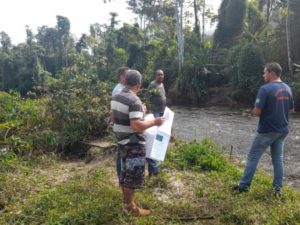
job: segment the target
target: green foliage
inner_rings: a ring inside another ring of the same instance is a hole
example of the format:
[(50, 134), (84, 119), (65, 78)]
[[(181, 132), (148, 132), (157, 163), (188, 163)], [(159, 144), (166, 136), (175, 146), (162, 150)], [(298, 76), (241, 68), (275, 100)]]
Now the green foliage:
[[(90, 34), (83, 34), (77, 42), (70, 33), (71, 23), (68, 18), (59, 15), (55, 17), (57, 22), (54, 27), (42, 26), (38, 28), (37, 34), (34, 34), (27, 25), (26, 30), (27, 38), (25, 42), (13, 47), (9, 36), (4, 32), (0, 32), (0, 89), (7, 91), (12, 89), (18, 91), (24, 96), (29, 93), (31, 97), (38, 97), (45, 94), (45, 81), (52, 78), (58, 79), (65, 70), (73, 74), (93, 74), (102, 81), (115, 81), (116, 67), (125, 66), (138, 70), (143, 74), (144, 88), (153, 78), (153, 72), (160, 67), (165, 73), (165, 86), (168, 94), (169, 90), (173, 91), (170, 96), (182, 96), (187, 103), (201, 103), (209, 99), (207, 88), (228, 84), (229, 79), (236, 89), (234, 95), (238, 99), (248, 95), (256, 86), (253, 80), (233, 81), (232, 77), (243, 77), (245, 73), (242, 68), (237, 67), (238, 54), (231, 53), (228, 47), (241, 48), (246, 38), (248, 42), (252, 42), (259, 46), (266, 61), (277, 61), (284, 67), (284, 75), (287, 68), (286, 33), (286, 19), (287, 11), (284, 1), (250, 0), (223, 0), (219, 10), (217, 29), (212, 37), (204, 35), (200, 38), (199, 34), (192, 31), (190, 20), (191, 12), (184, 15), (185, 24), (184, 31), (184, 55), (185, 63), (181, 71), (178, 70), (178, 53), (176, 21), (174, 17), (176, 10), (174, 2), (166, 1), (131, 0), (127, 2), (131, 11), (140, 17), (140, 24), (124, 24), (117, 28), (118, 18), (117, 13), (111, 13), (109, 24), (95, 24), (91, 26)], [(293, 62), (298, 63), (299, 58), (299, 1), (291, 0), (291, 46)], [(198, 7), (195, 12), (203, 7), (204, 1), (194, 1)], [(270, 15), (266, 12), (269, 3), (273, 3)], [(204, 14), (204, 18), (209, 18), (209, 8)], [(223, 53), (229, 50), (229, 55)], [(209, 39), (213, 37), (213, 43)], [(237, 87), (236, 83), (243, 88)], [(213, 51), (210, 46), (214, 46)]]
[(37, 140), (39, 136), (39, 129), (42, 123), (42, 118), (38, 112), (42, 112), (43, 100), (37, 100), (25, 99), (21, 98), (20, 94), (13, 92), (9, 94), (0, 91), (0, 147), (6, 147), (18, 154), (29, 154), (36, 148)]
[(199, 170), (197, 165), (185, 167), (185, 170), (177, 170), (179, 164), (174, 159), (174, 151), (179, 152), (197, 146), (205, 146), (211, 151), (216, 151), (215, 158), (220, 158), (217, 154), (225, 158), (225, 156), (218, 152), (217, 147), (211, 140), (205, 139), (202, 144), (177, 142), (173, 148), (168, 150), (167, 161), (163, 165), (161, 173), (154, 177), (146, 178), (144, 189), (136, 193), (136, 201), (139, 206), (151, 209), (152, 214), (148, 217), (134, 217), (125, 215), (122, 211), (122, 201), (121, 190), (116, 182), (115, 167), (106, 160), (104, 164), (99, 160), (96, 167), (82, 162), (73, 162), (57, 161), (48, 155), (26, 161), (22, 159), (16, 159), (18, 163), (12, 163), (15, 170), (0, 171), (0, 224), (14, 225), (23, 224), (101, 224), (113, 225), (138, 224), (144, 225), (148, 224), (167, 225), (171, 224), (180, 225), (188, 223), (192, 225), (207, 224), (300, 224), (300, 191), (287, 186), (283, 186), (283, 196), (279, 198), (274, 197), (272, 193), (272, 179), (260, 171), (256, 174), (249, 192), (240, 194), (232, 190), (232, 186), (237, 183), (241, 175), (241, 171), (232, 163), (226, 160), (223, 169), (206, 171)]
[(174, 149), (169, 150), (169, 158), (170, 162), (174, 162), (179, 168), (184, 169), (188, 169), (208, 171), (224, 171), (228, 163), (224, 156), (219, 153), (216, 149), (216, 145), (212, 141), (208, 139), (204, 139), (202, 143), (195, 142), (193, 143), (176, 143)]
[(292, 89), (293, 93), (294, 102), (295, 106), (295, 110), (298, 112), (300, 109), (300, 84), (299, 73), (298, 73), (294, 75), (296, 76), (295, 77), (291, 83), (290, 81), (290, 85)]
[(242, 48), (244, 43), (242, 41), (240, 44), (233, 47), (227, 50), (223, 49), (223, 52), (220, 54), (222, 58), (225, 58), (224, 63), (224, 68), (222, 72), (224, 73), (224, 75), (235, 87), (238, 86), (238, 67), (237, 63), (239, 58), (239, 54)]
[(57, 80), (48, 86), (51, 91), (50, 97), (47, 101), (47, 111), (50, 116), (49, 126), (51, 131), (45, 134), (47, 138), (52, 143), (57, 143), (58, 146), (63, 148), (64, 146), (72, 144), (79, 140), (83, 140), (90, 135), (102, 136), (105, 132), (105, 124), (104, 119), (109, 116), (109, 110), (110, 92), (107, 83), (98, 81), (95, 76), (75, 75), (66, 74), (61, 75), (62, 79)]
[(67, 70), (62, 79), (57, 80), (53, 79), (48, 80), (49, 83), (47, 89), (51, 90), (47, 97), (42, 99), (24, 99), (16, 92), (9, 93), (0, 92), (0, 148), (8, 148), (17, 154), (31, 155), (34, 150), (39, 151), (52, 151), (58, 148), (63, 149), (65, 146), (70, 145), (78, 141), (83, 140), (89, 136), (101, 136), (105, 134), (106, 123), (103, 121), (109, 114), (109, 109), (110, 91), (107, 84), (99, 81), (95, 77), (91, 77), (67, 74)]
[(42, 191), (36, 196), (26, 205), (24, 205), (22, 210), (23, 212), (14, 218), (10, 218), (9, 223), (18, 224), (39, 224), (47, 221), (51, 224), (113, 224), (116, 218), (116, 211), (111, 209), (120, 209), (118, 202), (119, 197), (118, 188), (116, 187), (112, 187), (112, 183), (107, 183), (108, 175), (102, 170), (100, 169), (83, 179), (79, 176), (75, 176), (67, 182), (48, 190), (46, 189)]
[[(288, 66), (287, 65), (287, 51), (286, 30), (285, 25), (286, 27), (286, 18), (285, 16), (281, 16), (279, 15), (278, 17), (274, 18), (272, 22), (275, 25), (267, 27), (262, 33), (260, 39), (260, 45), (266, 62), (270, 62), (274, 61), (279, 63), (282, 67), (283, 71), (287, 71)], [(284, 76), (285, 72), (283, 72)]]
[(35, 85), (42, 85), (42, 79), (41, 74), (43, 70), (36, 52), (40, 50), (34, 45), (30, 46), (26, 45), (19, 45), (18, 47), (14, 48), (8, 52), (1, 54), (1, 48), (0, 51), (0, 77), (2, 77), (2, 90), (8, 91), (11, 90), (15, 90), (19, 91), (24, 96), (28, 91), (32, 90)]
[(290, 0), (290, 11), (291, 9), (290, 18), (291, 16), (290, 21), (291, 43), (291, 52), (293, 59), (294, 62), (300, 63), (300, 42), (299, 38), (300, 34), (300, 17), (299, 19), (300, 13), (300, 2), (296, 0)]
[(219, 21), (216, 30), (214, 34), (214, 46), (218, 47), (225, 47), (229, 45), (230, 46), (231, 45), (238, 40), (243, 31), (244, 20), (246, 11), (246, 5), (247, 1), (245, 0), (238, 0), (240, 1), (232, 0), (224, 0), (221, 4), (218, 17)]
[[(185, 66), (184, 64), (182, 75), (178, 77), (177, 88), (182, 97), (182, 102), (196, 103), (196, 104), (207, 97), (207, 89), (210, 87), (214, 87), (225, 83), (224, 77), (217, 72), (213, 66), (208, 65), (211, 59), (211, 52), (212, 50), (209, 44), (210, 42), (208, 41), (205, 46), (200, 49), (194, 47), (195, 45), (186, 46), (187, 50), (185, 61)], [(195, 41), (193, 35), (195, 34), (191, 34), (190, 41)]]
[(265, 23), (265, 20), (263, 14), (258, 8), (259, 7), (257, 2), (256, 1), (252, 1), (248, 3), (247, 21), (247, 30), (253, 35), (257, 35), (262, 29)]
[[(4, 172), (13, 171), (18, 163), (18, 161), (15, 154), (7, 149), (2, 148), (0, 154), (0, 173)], [(8, 152), (4, 152), (4, 150), (6, 151)]]
[(262, 80), (262, 74), (264, 65), (264, 61), (262, 53), (259, 47), (259, 46), (256, 45), (252, 43), (248, 43), (244, 45), (239, 54), (239, 59), (237, 63), (238, 71), (238, 87), (239, 89), (243, 89), (248, 91), (252, 94), (256, 92)]
[(0, 34), (0, 42), (1, 46), (3, 49), (3, 50), (7, 52), (7, 50), (8, 52), (10, 48), (11, 50), (12, 45), (11, 40), (7, 33), (6, 33), (3, 31), (1, 31)]
[(244, 39), (240, 44), (233, 47), (228, 51), (224, 52), (226, 59), (223, 72), (225, 76), (229, 79), (234, 89), (232, 96), (235, 101), (247, 103), (250, 99), (252, 103), (255, 96), (259, 86), (262, 84), (262, 75), (263, 71), (264, 63), (263, 55), (261, 49), (255, 44)]

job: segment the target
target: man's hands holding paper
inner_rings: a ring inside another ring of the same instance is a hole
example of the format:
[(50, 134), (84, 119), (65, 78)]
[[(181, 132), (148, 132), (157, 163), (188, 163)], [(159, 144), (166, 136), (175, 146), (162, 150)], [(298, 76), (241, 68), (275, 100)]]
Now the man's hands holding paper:
[(165, 120), (165, 118), (163, 117), (158, 117), (154, 119), (154, 124), (157, 126), (159, 126), (163, 124)]
[(153, 126), (159, 126), (163, 124), (165, 120), (165, 118), (163, 117), (159, 117), (151, 120), (131, 120), (130, 123), (131, 128), (136, 132), (142, 132), (147, 129)]

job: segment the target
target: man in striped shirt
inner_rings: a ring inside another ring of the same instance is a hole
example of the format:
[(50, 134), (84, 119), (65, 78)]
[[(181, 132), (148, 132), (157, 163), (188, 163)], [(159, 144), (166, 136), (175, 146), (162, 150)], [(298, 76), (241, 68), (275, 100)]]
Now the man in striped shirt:
[(112, 115), (114, 123), (113, 129), (117, 136), (119, 149), (121, 154), (121, 172), (119, 181), (123, 192), (124, 211), (134, 216), (146, 216), (150, 214), (149, 210), (138, 208), (134, 202), (134, 197), (135, 189), (143, 188), (144, 182), (146, 153), (145, 152), (145, 137), (143, 133), (149, 127), (161, 125), (164, 121), (164, 117), (159, 117), (148, 121), (144, 121), (144, 108), (140, 99), (136, 94), (139, 90), (141, 85), (141, 74), (135, 70), (129, 70), (125, 77), (125, 87), (120, 94), (115, 95), (112, 99), (111, 104)]

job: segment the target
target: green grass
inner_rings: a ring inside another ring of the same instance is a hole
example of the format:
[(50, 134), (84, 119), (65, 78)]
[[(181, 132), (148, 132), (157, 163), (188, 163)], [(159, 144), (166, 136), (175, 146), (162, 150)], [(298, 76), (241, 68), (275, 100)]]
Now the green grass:
[[(136, 194), (136, 202), (141, 206), (152, 210), (151, 216), (144, 218), (136, 218), (122, 214), (121, 193), (115, 180), (114, 161), (109, 164), (102, 164), (92, 169), (86, 169), (77, 165), (61, 166), (63, 162), (50, 157), (41, 157), (32, 162), (16, 159), (12, 163), (13, 167), (6, 171), (0, 171), (0, 203), (4, 208), (0, 213), (0, 224), (73, 224), (117, 224), (165, 225), (178, 224), (271, 224), (300, 224), (300, 191), (291, 187), (283, 186), (283, 196), (279, 198), (274, 197), (271, 190), (272, 184), (272, 177), (268, 176), (261, 171), (256, 174), (250, 192), (240, 194), (232, 191), (232, 186), (237, 183), (242, 173), (242, 167), (230, 161), (220, 153), (217, 146), (207, 139), (200, 143), (189, 143), (179, 142), (169, 149), (166, 161), (162, 166), (162, 172), (157, 176), (146, 178), (145, 188)], [(86, 163), (86, 167), (91, 165)]]

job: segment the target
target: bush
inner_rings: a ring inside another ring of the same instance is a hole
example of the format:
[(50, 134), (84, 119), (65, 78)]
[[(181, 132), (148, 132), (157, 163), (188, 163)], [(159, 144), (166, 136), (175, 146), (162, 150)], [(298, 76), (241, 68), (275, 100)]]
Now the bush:
[(215, 149), (218, 149), (216, 145), (210, 140), (206, 138), (202, 143), (194, 142), (192, 143), (178, 142), (174, 145), (176, 146), (169, 151), (169, 161), (175, 163), (175, 165), (181, 169), (189, 169), (209, 171), (223, 171), (228, 165), (227, 161), (223, 155)]
[(21, 97), (19, 93), (15, 92), (8, 93), (0, 92), (0, 148), (7, 148), (13, 151), (18, 154), (30, 154), (36, 147), (37, 141), (40, 137), (40, 128), (41, 128), (43, 119), (41, 115), (42, 115), (44, 100), (39, 100), (25, 99)]
[(43, 151), (52, 151), (58, 149), (62, 149), (67, 146), (91, 136), (101, 136), (105, 134), (106, 123), (104, 121), (109, 114), (110, 100), (109, 88), (107, 84), (99, 81), (92, 76), (68, 75), (63, 75), (59, 80), (53, 79), (48, 84), (48, 89), (52, 91), (45, 97), (41, 99), (26, 99), (21, 97), (19, 93), (15, 92), (8, 93), (0, 92), (0, 149), (7, 148), (17, 154), (26, 155), (30, 155), (34, 150)]
[(264, 65), (264, 62), (261, 50), (260, 51), (259, 47), (252, 43), (248, 43), (242, 48), (240, 54), (239, 53), (238, 68), (238, 83), (237, 88), (242, 89), (252, 94), (256, 93), (257, 90), (259, 86), (262, 82), (262, 77)]
[(110, 91), (108, 86), (106, 83), (98, 81), (94, 76), (88, 76), (76, 75), (70, 78), (63, 74), (63, 77), (51, 84), (49, 89), (52, 90), (47, 101), (47, 110), (49, 114), (49, 125), (50, 131), (45, 134), (48, 140), (57, 145), (58, 147), (63, 148), (76, 142), (84, 139), (90, 136), (101, 136), (105, 134), (106, 124), (104, 120), (109, 116), (110, 100)]
[(211, 80), (215, 77), (213, 72), (207, 70), (207, 65), (209, 61), (210, 57), (211, 49), (209, 48), (204, 48), (201, 52), (195, 51), (185, 57), (185, 64), (183, 68), (182, 75), (178, 77), (177, 89), (182, 97), (185, 104), (187, 99), (194, 103), (198, 102), (201, 99), (207, 95), (207, 89), (209, 84), (213, 83), (215, 82)]
[(227, 53), (227, 59), (225, 63), (225, 68), (223, 71), (225, 75), (230, 81), (234, 89), (232, 96), (233, 99), (241, 103), (248, 103), (253, 101), (256, 95), (256, 93), (263, 80), (262, 75), (264, 66), (264, 62), (262, 52), (258, 46), (246, 40), (244, 40), (239, 44), (230, 49)]

